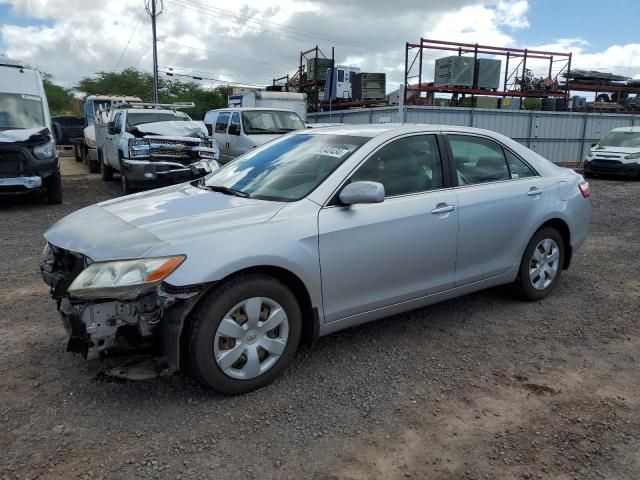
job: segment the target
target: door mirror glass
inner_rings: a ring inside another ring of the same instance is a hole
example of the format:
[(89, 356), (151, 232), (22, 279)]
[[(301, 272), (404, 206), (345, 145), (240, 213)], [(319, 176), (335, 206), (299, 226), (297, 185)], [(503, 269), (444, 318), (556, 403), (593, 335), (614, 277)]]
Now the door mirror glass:
[(115, 121), (111, 121), (110, 123), (109, 121), (107, 125), (108, 129), (108, 133), (111, 134), (116, 134), (120, 133), (120, 128), (117, 126)]
[(364, 181), (359, 181), (347, 184), (340, 193), (339, 198), (342, 203), (348, 205), (374, 203), (380, 203), (384, 201), (385, 195), (384, 187), (380, 182)]

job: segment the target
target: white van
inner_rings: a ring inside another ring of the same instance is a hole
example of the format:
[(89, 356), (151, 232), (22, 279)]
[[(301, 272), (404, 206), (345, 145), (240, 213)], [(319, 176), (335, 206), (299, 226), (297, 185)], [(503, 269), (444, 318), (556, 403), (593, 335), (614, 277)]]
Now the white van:
[(37, 71), (28, 68), (20, 62), (0, 56), (0, 195), (13, 195), (45, 190), (48, 203), (62, 203), (61, 177), (55, 143), (59, 135), (59, 131), (53, 132), (51, 123), (49, 110), (41, 76)]
[(216, 139), (220, 152), (220, 163), (226, 163), (251, 149), (292, 131), (305, 129), (305, 125), (296, 112), (288, 110), (271, 108), (228, 108), (209, 111), (205, 116), (204, 122), (210, 134)]

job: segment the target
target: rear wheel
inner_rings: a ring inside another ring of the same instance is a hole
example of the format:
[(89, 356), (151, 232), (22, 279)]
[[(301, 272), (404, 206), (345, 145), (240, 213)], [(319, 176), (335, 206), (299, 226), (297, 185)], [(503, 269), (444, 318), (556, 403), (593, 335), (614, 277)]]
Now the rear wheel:
[(52, 204), (61, 204), (63, 200), (62, 192), (62, 188), (61, 175), (59, 169), (46, 179), (46, 193), (47, 203)]
[(103, 154), (102, 149), (99, 148), (97, 152), (98, 154), (98, 162), (100, 163), (102, 176), (103, 181), (113, 181), (113, 168), (107, 164)]
[(266, 275), (248, 275), (234, 279), (209, 294), (193, 316), (189, 334), (188, 354), (193, 372), (204, 385), (224, 394), (242, 394), (265, 386), (278, 376), (291, 362), (299, 344), (301, 332), (301, 310), (293, 293), (279, 281)]
[(538, 300), (547, 296), (554, 288), (561, 274), (564, 258), (564, 242), (559, 232), (551, 227), (547, 227), (538, 231), (529, 242), (522, 259), (518, 276), (514, 285), (516, 292), (523, 298), (527, 300)]

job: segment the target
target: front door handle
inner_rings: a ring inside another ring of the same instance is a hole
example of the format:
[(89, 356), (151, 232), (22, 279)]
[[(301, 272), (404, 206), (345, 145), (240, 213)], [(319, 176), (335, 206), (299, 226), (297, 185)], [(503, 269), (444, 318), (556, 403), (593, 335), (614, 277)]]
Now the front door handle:
[(528, 196), (537, 196), (542, 194), (543, 192), (544, 191), (535, 187), (532, 187), (527, 193)]
[(455, 206), (446, 204), (447, 203), (440, 203), (442, 204), (438, 204), (431, 212), (433, 214), (441, 214), (451, 212), (455, 210)]

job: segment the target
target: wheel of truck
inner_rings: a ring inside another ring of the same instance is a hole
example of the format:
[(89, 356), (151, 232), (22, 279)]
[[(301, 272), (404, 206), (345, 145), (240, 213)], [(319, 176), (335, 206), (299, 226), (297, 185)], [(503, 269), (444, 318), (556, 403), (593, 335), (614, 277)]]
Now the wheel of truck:
[(85, 153), (84, 156), (86, 159), (86, 163), (88, 164), (89, 172), (92, 173), (99, 173), (101, 169), (100, 168), (100, 162), (97, 160), (92, 160), (89, 156), (88, 150), (85, 149)]
[(102, 180), (105, 181), (113, 181), (113, 168), (105, 162), (103, 152), (102, 154), (102, 149), (98, 148), (97, 152), (98, 156), (98, 162), (101, 166)]
[(131, 188), (130, 183), (128, 179), (124, 170), (121, 170), (121, 182), (123, 194), (126, 195), (133, 193), (133, 189)]
[(271, 276), (252, 274), (238, 277), (220, 286), (208, 294), (192, 316), (188, 337), (188, 353), (192, 371), (202, 384), (218, 392), (232, 395), (246, 393), (264, 386), (271, 382), (287, 368), (292, 361), (300, 340), (302, 319), (300, 308), (295, 296), (286, 285)]
[(63, 200), (62, 192), (62, 188), (61, 175), (59, 170), (56, 170), (53, 174), (46, 179), (46, 195), (47, 203), (52, 204), (61, 204)]

